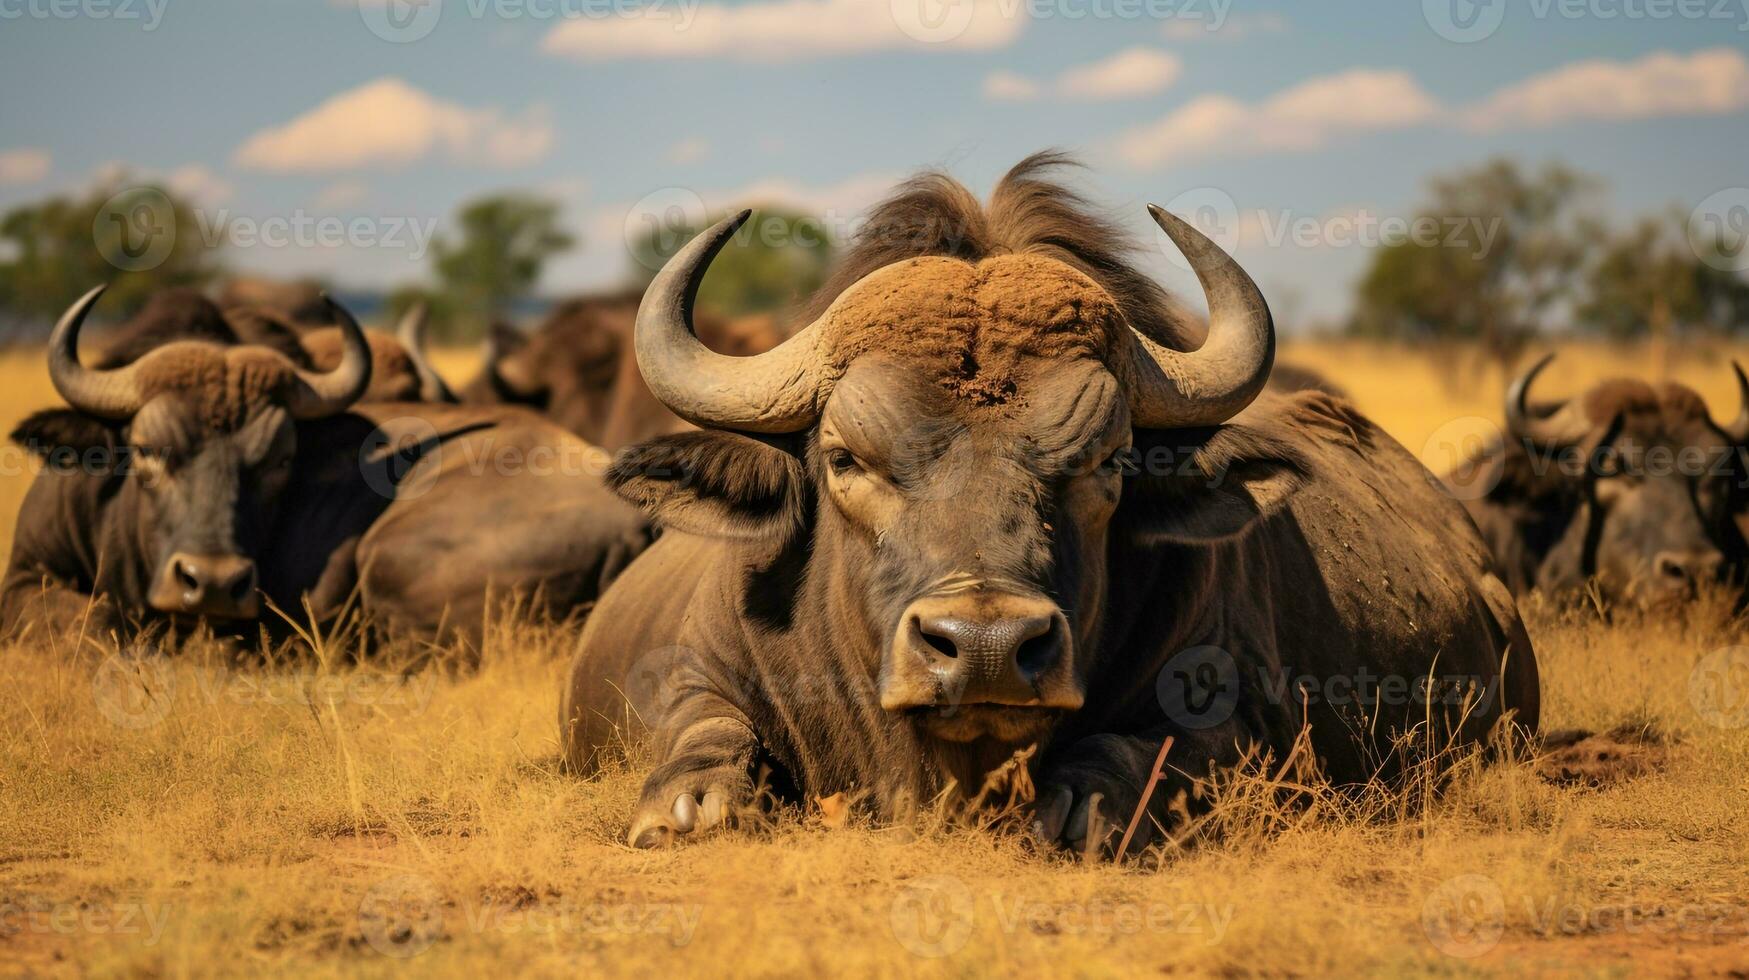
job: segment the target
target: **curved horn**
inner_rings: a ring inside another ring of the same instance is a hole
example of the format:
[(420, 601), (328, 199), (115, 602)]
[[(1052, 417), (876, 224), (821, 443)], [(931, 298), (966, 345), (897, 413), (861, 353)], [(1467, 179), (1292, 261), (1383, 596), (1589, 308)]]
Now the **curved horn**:
[(288, 401), (288, 410), (294, 418), (307, 419), (327, 417), (343, 411), (366, 392), (371, 378), (372, 358), (369, 346), (361, 327), (347, 310), (324, 294), (330, 317), (340, 330), (343, 348), (341, 360), (333, 370), (325, 373), (297, 370), (298, 384)]
[(1245, 408), (1263, 390), (1272, 368), (1275, 348), (1274, 325), (1266, 301), (1250, 276), (1223, 250), (1192, 226), (1156, 205), (1148, 205), (1149, 214), (1185, 256), (1203, 288), (1209, 308), (1209, 327), (1206, 341), (1197, 351), (1185, 352), (1164, 347), (1132, 329), (1134, 373), (1130, 395), (1133, 423), (1141, 428), (1181, 428), (1221, 424)]
[(429, 307), (424, 301), (414, 303), (403, 316), (397, 327), (397, 338), (406, 352), (420, 383), (420, 396), (423, 401), (453, 403), (458, 400), (428, 359), (425, 345), (427, 328), (429, 321)]
[(1541, 445), (1568, 445), (1580, 443), (1594, 427), (1582, 414), (1576, 402), (1570, 401), (1553, 413), (1541, 418), (1533, 417), (1528, 407), (1529, 391), (1536, 378), (1557, 356), (1552, 352), (1545, 355), (1512, 382), (1506, 395), (1505, 414), (1507, 432), (1515, 437)]
[(103, 372), (87, 369), (78, 362), (77, 339), (84, 320), (108, 287), (99, 285), (73, 303), (56, 324), (50, 336), (47, 355), (51, 383), (70, 406), (86, 414), (111, 419), (128, 419), (141, 407), (138, 392), (134, 382), (135, 364)]
[(1723, 428), (1724, 432), (1739, 443), (1749, 441), (1749, 378), (1740, 364), (1733, 359), (1732, 365), (1738, 384), (1740, 406), (1738, 415), (1733, 422)]
[(697, 339), (692, 317), (699, 285), (712, 260), (752, 213), (744, 210), (700, 233), (670, 258), (648, 287), (640, 304), (635, 329), (635, 350), (639, 368), (652, 393), (672, 411), (695, 424), (750, 432), (781, 433), (803, 430), (817, 418), (818, 331), (812, 324), (770, 352), (744, 357), (716, 354)]

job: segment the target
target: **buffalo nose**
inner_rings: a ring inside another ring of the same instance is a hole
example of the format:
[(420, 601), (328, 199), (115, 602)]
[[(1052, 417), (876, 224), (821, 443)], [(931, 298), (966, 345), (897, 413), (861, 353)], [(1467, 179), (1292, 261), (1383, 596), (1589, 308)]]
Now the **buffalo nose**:
[(253, 561), (245, 557), (233, 555), (200, 555), (176, 552), (168, 560), (152, 597), (152, 605), (164, 611), (234, 618), (252, 618), (258, 612), (257, 570)]
[(881, 675), (881, 704), (889, 710), (980, 704), (1075, 709), (1083, 698), (1072, 665), (1072, 645), (1065, 617), (1055, 603), (1041, 597), (998, 592), (971, 591), (916, 600), (905, 610)]
[(1661, 581), (1674, 585), (1692, 585), (1716, 579), (1724, 558), (1718, 551), (1704, 552), (1687, 552), (1665, 551), (1657, 554), (1653, 562), (1655, 576)]
[(1055, 641), (1056, 617), (1045, 615), (983, 620), (948, 614), (917, 618), (916, 627), (924, 642), (943, 656), (954, 659), (967, 658), (979, 665), (1012, 665), (1027, 681), (1035, 678), (1059, 659), (1060, 651)]

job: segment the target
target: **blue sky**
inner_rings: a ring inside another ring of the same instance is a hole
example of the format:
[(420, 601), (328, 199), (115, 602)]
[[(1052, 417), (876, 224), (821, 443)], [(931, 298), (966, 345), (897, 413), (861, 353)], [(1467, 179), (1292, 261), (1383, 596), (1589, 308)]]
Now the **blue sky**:
[[(1615, 215), (1697, 203), (1749, 179), (1749, 0), (1418, 0), (1309, 4), (1192, 0), (667, 0), (614, 14), (615, 0), (412, 0), (147, 0), (0, 0), (0, 207), (91, 184), (115, 167), (178, 186), (215, 219), (363, 219), (367, 236), (230, 248), (227, 261), (240, 268), (324, 276), (349, 287), (381, 287), (423, 276), (418, 239), (468, 197), (503, 188), (535, 188), (559, 198), (584, 246), (549, 269), (544, 293), (615, 282), (630, 267), (623, 231), (648, 209), (788, 201), (826, 211), (841, 229), (896, 179), (923, 167), (946, 167), (981, 192), (1021, 155), (1049, 145), (1071, 149), (1091, 165), (1083, 186), (1145, 231), (1144, 201), (1201, 208), (1225, 224), (1229, 243), (1290, 322), (1342, 314), (1366, 250), (1342, 235), (1410, 214), (1428, 176), (1504, 154), (1534, 163), (1557, 158), (1605, 177)], [(1153, 263), (1167, 284), (1186, 290), (1189, 279), (1163, 254)], [(1456, 42), (1453, 12), (1485, 37)], [(1309, 229), (1300, 243), (1277, 240), (1295, 222)]]

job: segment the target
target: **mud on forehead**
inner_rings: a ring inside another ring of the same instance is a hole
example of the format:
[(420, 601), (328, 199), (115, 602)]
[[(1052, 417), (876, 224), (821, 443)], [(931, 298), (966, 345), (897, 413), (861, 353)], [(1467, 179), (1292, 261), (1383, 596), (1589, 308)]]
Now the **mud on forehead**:
[(997, 405), (1015, 400), (1024, 381), (1022, 366), (1025, 358), (1067, 361), (1082, 359), (1106, 361), (1127, 328), (1113, 298), (1084, 274), (1058, 261), (1029, 254), (989, 258), (976, 264), (940, 257), (906, 260), (871, 274), (837, 301), (823, 319), (836, 374), (865, 354), (877, 353), (923, 370), (945, 389), (976, 404)]
[(834, 388), (823, 415), (821, 432), (829, 441), (843, 440), (855, 451), (879, 462), (894, 462), (893, 454), (930, 455), (970, 436), (983, 449), (1001, 445), (1025, 448), (1049, 460), (1122, 439), (1131, 421), (1117, 378), (1098, 361), (1085, 359), (1035, 363), (1008, 401), (991, 405), (964, 401), (964, 393), (935, 379), (917, 376), (911, 361), (877, 350), (851, 364)]
[(141, 363), (138, 383), (142, 399), (148, 402), (162, 395), (172, 395), (192, 411), (198, 423), (217, 431), (234, 431), (270, 405), (282, 405), (296, 378), (295, 368), (279, 354), (264, 349), (244, 347), (223, 348), (204, 344), (184, 343), (161, 348)]

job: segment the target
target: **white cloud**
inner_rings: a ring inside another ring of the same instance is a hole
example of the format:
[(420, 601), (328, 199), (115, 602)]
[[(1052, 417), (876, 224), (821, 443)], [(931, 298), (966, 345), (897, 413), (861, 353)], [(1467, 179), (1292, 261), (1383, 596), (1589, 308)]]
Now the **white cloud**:
[(287, 123), (255, 133), (234, 154), (238, 166), (284, 173), (333, 172), (372, 166), (400, 167), (438, 152), (455, 163), (508, 168), (527, 165), (547, 156), (555, 134), (546, 108), (536, 106), (513, 118), (496, 108), (472, 108), (438, 99), (390, 76), (339, 94)]
[(1011, 71), (1002, 70), (986, 75), (982, 88), (985, 98), (995, 101), (1028, 101), (1038, 98), (1047, 91), (1061, 98), (1079, 100), (1115, 100), (1155, 94), (1170, 87), (1182, 73), (1182, 62), (1175, 56), (1166, 52), (1144, 47), (1133, 47), (1095, 62), (1066, 69), (1047, 85)]
[(365, 183), (355, 180), (341, 180), (322, 188), (316, 195), (313, 202), (314, 208), (319, 211), (330, 212), (344, 211), (354, 207), (363, 202), (369, 196), (369, 187)]
[(1031, 79), (1010, 71), (1000, 70), (991, 73), (984, 79), (982, 90), (986, 98), (995, 101), (1029, 101), (1038, 97), (1040, 90), (1039, 85)]
[(741, 5), (654, 4), (627, 16), (571, 19), (559, 24), (544, 38), (542, 49), (550, 54), (591, 61), (642, 58), (732, 57), (756, 60), (785, 61), (897, 49), (925, 51), (987, 50), (1005, 46), (1021, 35), (1026, 23), (1025, 5), (1004, 0), (755, 0)]
[(0, 152), (0, 184), (27, 184), (39, 182), (48, 176), (52, 167), (52, 155), (47, 149), (28, 147)]
[(199, 205), (216, 205), (228, 201), (234, 194), (234, 186), (202, 164), (188, 164), (170, 171), (164, 178), (164, 182), (172, 192)]
[(1254, 35), (1284, 33), (1289, 27), (1287, 19), (1279, 14), (1263, 13), (1249, 16), (1232, 15), (1224, 19), (1173, 18), (1166, 23), (1162, 32), (1166, 39), (1182, 44), (1206, 40), (1236, 41)]
[(1656, 52), (1631, 63), (1594, 60), (1573, 63), (1503, 88), (1461, 115), (1467, 125), (1480, 129), (1543, 127), (1573, 120), (1626, 120), (1666, 116), (1722, 115), (1749, 109), (1749, 62), (1740, 51), (1717, 47), (1684, 57), (1668, 52)]
[(1124, 50), (1098, 62), (1064, 71), (1058, 80), (1058, 86), (1066, 97), (1097, 100), (1130, 98), (1157, 93), (1171, 86), (1182, 72), (1182, 64), (1178, 58), (1166, 52), (1143, 47), (1137, 47)]
[(1546, 127), (1574, 120), (1623, 121), (1671, 116), (1725, 115), (1749, 111), (1749, 58), (1732, 49), (1714, 48), (1684, 56), (1661, 51), (1630, 62), (1595, 60), (1569, 64), (1499, 89), (1490, 96), (1466, 108), (1443, 108), (1406, 71), (1359, 69), (1309, 80), (1259, 103), (1245, 103), (1223, 95), (1207, 95), (1190, 102), (1164, 118), (1120, 134), (1115, 146), (1118, 157), (1133, 167), (1153, 167), (1190, 158), (1315, 149), (1344, 134), (1438, 122), (1481, 130)]
[(688, 137), (678, 141), (669, 147), (666, 156), (669, 162), (682, 165), (699, 162), (710, 155), (711, 149), (709, 142), (699, 137)]
[(1116, 150), (1121, 159), (1134, 167), (1154, 167), (1187, 159), (1223, 155), (1246, 155), (1274, 151), (1302, 151), (1318, 148), (1336, 136), (1347, 133), (1405, 127), (1429, 121), (1441, 113), (1440, 105), (1406, 71), (1355, 69), (1342, 73), (1310, 79), (1255, 105), (1217, 94), (1198, 98), (1156, 122), (1133, 128), (1119, 137)]

